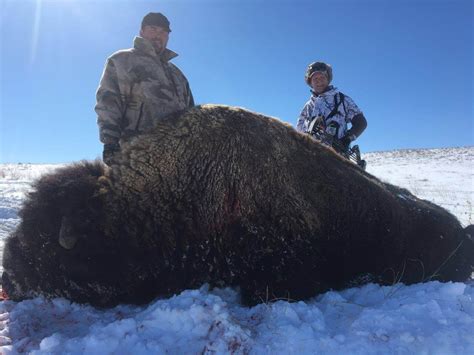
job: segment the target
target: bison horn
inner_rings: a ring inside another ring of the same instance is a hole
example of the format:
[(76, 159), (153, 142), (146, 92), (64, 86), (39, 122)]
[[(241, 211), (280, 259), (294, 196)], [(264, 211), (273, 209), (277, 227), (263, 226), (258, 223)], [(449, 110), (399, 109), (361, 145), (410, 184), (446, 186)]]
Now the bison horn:
[(59, 235), (59, 244), (65, 249), (70, 250), (70, 249), (74, 248), (78, 238), (72, 232), (73, 230), (72, 225), (68, 217), (63, 217), (61, 223), (61, 225)]

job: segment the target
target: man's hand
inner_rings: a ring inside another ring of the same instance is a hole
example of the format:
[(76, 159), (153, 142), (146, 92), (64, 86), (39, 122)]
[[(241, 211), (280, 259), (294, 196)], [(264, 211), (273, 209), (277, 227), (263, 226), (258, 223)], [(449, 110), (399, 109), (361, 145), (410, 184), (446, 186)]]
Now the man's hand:
[(114, 143), (110, 144), (104, 144), (103, 155), (103, 159), (104, 163), (110, 166), (114, 161), (114, 156), (118, 153), (120, 149), (120, 145), (117, 143)]

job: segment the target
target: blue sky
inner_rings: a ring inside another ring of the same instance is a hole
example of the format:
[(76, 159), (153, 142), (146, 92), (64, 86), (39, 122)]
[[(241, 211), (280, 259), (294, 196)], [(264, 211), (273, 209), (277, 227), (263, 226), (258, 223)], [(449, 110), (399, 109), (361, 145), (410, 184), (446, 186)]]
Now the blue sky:
[(306, 66), (312, 61), (321, 60), (332, 64), (334, 72), (333, 84), (356, 101), (368, 120), (368, 128), (358, 141), (363, 152), (409, 148), (426, 148), (474, 145), (473, 54), (473, 6), (471, 0), (408, 0), (240, 1), (208, 0), (139, 1), (111, 0), (0, 0), (0, 82), (0, 162), (60, 163), (99, 157), (102, 151), (94, 111), (96, 89), (107, 57), (117, 50), (130, 47), (139, 30), (142, 17), (150, 11), (162, 12), (170, 19), (172, 31), (168, 47), (180, 54), (174, 61), (188, 77), (196, 103), (215, 103), (239, 106), (276, 117), (295, 126), (300, 110), (311, 94), (303, 79)]

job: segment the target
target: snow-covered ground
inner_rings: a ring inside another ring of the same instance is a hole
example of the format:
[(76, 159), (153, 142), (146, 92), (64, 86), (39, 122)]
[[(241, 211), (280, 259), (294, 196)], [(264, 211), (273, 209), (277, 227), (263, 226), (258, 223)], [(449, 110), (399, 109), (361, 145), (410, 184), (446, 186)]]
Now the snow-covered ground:
[(457, 217), (464, 226), (474, 223), (474, 147), (432, 149), (418, 150), (400, 150), (377, 153), (368, 153), (364, 157), (368, 162), (368, 172), (387, 182), (406, 188), (419, 198), (429, 200), (445, 208)]
[[(231, 289), (208, 289), (205, 284), (201, 289), (185, 291), (171, 298), (158, 300), (141, 307), (126, 305), (107, 310), (99, 310), (86, 305), (78, 305), (63, 299), (48, 300), (39, 298), (17, 303), (9, 301), (0, 302), (0, 353), (66, 354), (199, 354), (232, 353), (277, 354), (474, 354), (474, 282), (460, 283), (429, 282), (410, 286), (397, 284), (387, 288), (372, 284), (339, 292), (329, 292), (304, 302), (292, 303), (280, 301), (248, 308), (240, 306), (238, 290)], [(474, 223), (474, 147), (441, 149), (392, 151), (365, 154), (369, 172), (383, 180), (406, 188), (419, 197), (430, 200), (444, 207), (457, 216), (463, 225)], [(0, 250), (6, 237), (19, 223), (17, 213), (33, 179), (59, 165), (0, 164)]]

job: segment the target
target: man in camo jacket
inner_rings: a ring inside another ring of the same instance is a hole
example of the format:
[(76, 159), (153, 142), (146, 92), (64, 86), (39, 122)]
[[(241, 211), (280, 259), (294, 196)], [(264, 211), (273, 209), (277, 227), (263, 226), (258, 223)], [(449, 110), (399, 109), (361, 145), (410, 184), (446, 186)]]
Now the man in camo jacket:
[(166, 48), (170, 31), (170, 22), (162, 13), (149, 13), (142, 20), (140, 35), (134, 38), (134, 48), (119, 51), (111, 55), (107, 60), (97, 92), (97, 102), (95, 109), (98, 115), (97, 121), (99, 126), (100, 140), (104, 145), (103, 159), (106, 164), (110, 165), (116, 152), (120, 149), (120, 141), (137, 133), (145, 131), (153, 127), (159, 119), (194, 106), (194, 101), (188, 81), (184, 75), (170, 60), (178, 55)]

